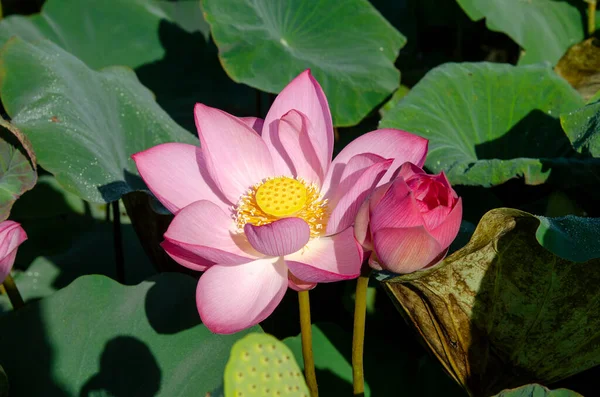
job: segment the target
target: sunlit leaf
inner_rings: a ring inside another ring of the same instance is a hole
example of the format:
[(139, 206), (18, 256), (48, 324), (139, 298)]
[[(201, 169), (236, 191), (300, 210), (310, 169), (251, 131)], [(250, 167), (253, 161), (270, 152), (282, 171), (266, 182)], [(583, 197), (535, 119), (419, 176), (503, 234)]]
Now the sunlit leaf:
[(580, 156), (576, 153), (562, 130), (558, 118), (561, 113), (576, 110), (584, 104), (578, 93), (546, 66), (534, 66), (516, 67), (502, 64), (482, 63), (445, 64), (433, 70), (404, 97), (394, 108), (387, 111), (379, 126), (397, 128), (418, 134), (430, 140), (426, 166), (433, 172), (445, 171), (453, 184), (494, 186), (515, 178), (523, 178), (525, 183), (533, 185), (550, 182), (562, 185), (593, 182), (600, 163)]
[(462, 7), (472, 20), (477, 21), (485, 18), (487, 27), (491, 30), (505, 33), (518, 43), (525, 50), (525, 54), (519, 63), (524, 64), (531, 64), (546, 61), (555, 64), (564, 53), (568, 47), (584, 39), (584, 29), (581, 11), (585, 5), (582, 1), (577, 4), (568, 1), (540, 0), (527, 1), (519, 0), (457, 0)]
[(6, 44), (0, 55), (0, 88), (2, 101), (15, 126), (22, 130), (32, 143), (40, 165), (55, 175), (58, 181), (68, 190), (89, 201), (96, 202), (108, 202), (116, 200), (125, 193), (145, 187), (130, 156), (135, 153), (161, 143), (174, 141), (193, 143), (197, 142), (194, 136), (179, 126), (157, 105), (152, 94), (141, 85), (131, 70), (119, 67), (108, 68), (98, 72), (90, 69), (83, 63), (57, 46), (47, 41), (31, 44), (20, 39), (13, 39)]
[(193, 106), (197, 102), (224, 109), (236, 115), (245, 116), (253, 115), (257, 111), (256, 94), (253, 89), (233, 82), (226, 74), (219, 63), (216, 48), (209, 38), (209, 27), (202, 15), (200, 0), (180, 0), (175, 2), (167, 0), (46, 0), (40, 13), (29, 16), (12, 15), (0, 21), (0, 44), (4, 44), (9, 38), (16, 35), (34, 44), (47, 38), (95, 70), (114, 65), (122, 65), (134, 68), (141, 82), (154, 93), (159, 104), (179, 123), (190, 131), (194, 131)]
[(400, 82), (400, 74), (394, 67), (394, 62), (406, 39), (397, 31), (365, 0), (348, 0), (341, 2), (334, 0), (305, 1), (301, 0), (280, 1), (272, 0), (258, 2), (247, 0), (204, 0), (202, 4), (219, 52), (220, 58), (225, 69), (234, 80), (273, 93), (279, 92), (297, 75), (309, 67), (327, 95), (335, 125), (347, 126), (356, 124), (398, 87)]

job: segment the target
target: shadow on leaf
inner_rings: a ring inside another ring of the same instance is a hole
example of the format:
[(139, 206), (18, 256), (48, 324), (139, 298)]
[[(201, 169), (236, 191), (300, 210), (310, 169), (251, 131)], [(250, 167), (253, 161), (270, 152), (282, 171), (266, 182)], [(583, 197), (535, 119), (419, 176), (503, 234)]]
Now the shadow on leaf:
[(147, 345), (136, 338), (129, 336), (120, 336), (108, 341), (100, 357), (99, 372), (91, 377), (82, 388), (79, 394), (80, 397), (91, 397), (98, 391), (108, 391), (112, 397), (128, 397), (132, 396), (143, 397), (154, 397), (160, 389), (161, 381), (161, 371), (155, 358)]

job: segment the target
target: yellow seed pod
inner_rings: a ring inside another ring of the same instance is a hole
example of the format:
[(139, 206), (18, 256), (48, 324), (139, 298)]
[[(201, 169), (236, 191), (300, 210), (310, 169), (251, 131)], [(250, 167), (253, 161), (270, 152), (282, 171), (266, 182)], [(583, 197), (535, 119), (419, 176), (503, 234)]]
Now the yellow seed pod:
[(271, 335), (255, 333), (251, 333), (236, 342), (232, 348), (229, 360), (225, 368), (224, 381), (224, 397), (276, 396), (297, 397), (309, 397), (309, 392), (302, 373), (289, 348), (283, 343)]

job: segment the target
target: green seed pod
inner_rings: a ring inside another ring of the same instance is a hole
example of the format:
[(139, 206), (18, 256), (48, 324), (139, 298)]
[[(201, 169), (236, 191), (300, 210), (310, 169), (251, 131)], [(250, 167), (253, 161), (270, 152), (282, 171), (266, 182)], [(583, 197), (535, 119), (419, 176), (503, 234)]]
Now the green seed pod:
[(251, 333), (235, 343), (231, 351), (230, 357), (225, 369), (224, 380), (225, 397), (309, 397), (309, 392), (302, 373), (292, 353), (286, 345), (270, 335), (255, 333)]

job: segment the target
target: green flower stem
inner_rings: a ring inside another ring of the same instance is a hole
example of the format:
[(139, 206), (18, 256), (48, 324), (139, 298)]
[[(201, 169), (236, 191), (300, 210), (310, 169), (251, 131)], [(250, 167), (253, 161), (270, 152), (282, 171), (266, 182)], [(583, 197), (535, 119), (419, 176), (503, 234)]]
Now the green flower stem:
[(305, 378), (312, 397), (318, 397), (318, 388), (316, 378), (312, 345), (312, 335), (310, 311), (309, 291), (298, 291), (300, 314), (301, 336)]
[(124, 256), (122, 236), (120, 216), (119, 199), (109, 204), (112, 206), (113, 222), (113, 240), (115, 256), (116, 270), (116, 277), (117, 281), (123, 284), (125, 283), (125, 275)]
[(595, 31), (595, 24), (596, 4), (596, 0), (587, 0), (588, 2), (588, 34), (591, 36)]
[(353, 379), (353, 384), (354, 396), (364, 396), (364, 377), (363, 366), (364, 344), (365, 329), (366, 313), (367, 295), (368, 284), (371, 271), (368, 267), (362, 271), (360, 276), (357, 281), (355, 297), (355, 306), (353, 334), (352, 357)]
[(14, 310), (17, 310), (24, 307), (24, 302), (22, 297), (11, 275), (9, 273), (6, 277), (2, 285), (7, 294), (12, 305)]

